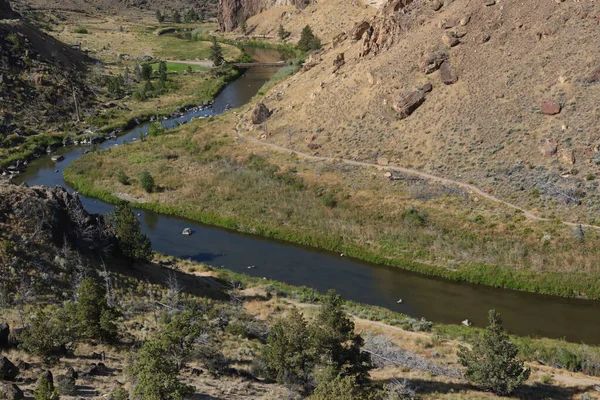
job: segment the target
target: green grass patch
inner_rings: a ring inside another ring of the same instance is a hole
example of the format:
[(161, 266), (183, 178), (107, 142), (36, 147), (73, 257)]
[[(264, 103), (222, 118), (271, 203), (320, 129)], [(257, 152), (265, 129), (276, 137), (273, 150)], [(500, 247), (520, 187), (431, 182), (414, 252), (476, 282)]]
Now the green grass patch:
[[(197, 65), (181, 63), (167, 62), (167, 72), (174, 73), (179, 73), (185, 71), (189, 71), (190, 69), (193, 71), (205, 71), (211, 68), (208, 67)], [(159, 63), (155, 63), (151, 65), (154, 71), (158, 71), (159, 67)]]

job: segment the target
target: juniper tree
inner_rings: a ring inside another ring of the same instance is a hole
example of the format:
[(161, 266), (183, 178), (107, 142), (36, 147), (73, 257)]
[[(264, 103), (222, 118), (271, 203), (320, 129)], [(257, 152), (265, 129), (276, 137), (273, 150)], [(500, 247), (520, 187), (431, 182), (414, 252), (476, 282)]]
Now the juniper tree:
[(342, 308), (344, 300), (331, 289), (321, 300), (322, 304), (320, 311), (310, 328), (315, 348), (315, 353), (319, 359), (320, 364), (331, 367), (342, 376), (353, 376), (359, 382), (364, 382), (368, 380), (368, 371), (373, 368), (369, 354), (361, 350), (365, 340), (359, 335), (354, 333), (354, 322), (350, 319)]
[(467, 368), (465, 377), (485, 389), (490, 390), (499, 395), (508, 395), (525, 382), (530, 374), (530, 370), (524, 367), (523, 361), (517, 359), (518, 349), (510, 340), (503, 327), (500, 314), (494, 310), (490, 310), (488, 315), (489, 325), (481, 336), (476, 337), (471, 344), (471, 349), (461, 345), (458, 352), (459, 363)]
[(217, 41), (216, 36), (211, 36), (212, 45), (210, 48), (210, 59), (213, 63), (217, 67), (223, 64), (224, 63), (224, 59), (221, 46)]
[(113, 213), (110, 218), (111, 223), (118, 241), (118, 247), (122, 255), (131, 261), (137, 260), (146, 261), (151, 260), (152, 252), (150, 240), (141, 232), (139, 221), (132, 211), (127, 202), (123, 201), (116, 205)]
[(310, 26), (306, 25), (303, 29), (301, 33), (301, 37), (297, 45), (300, 50), (307, 52), (307, 51), (316, 50), (321, 48), (321, 42), (319, 38), (315, 36)]

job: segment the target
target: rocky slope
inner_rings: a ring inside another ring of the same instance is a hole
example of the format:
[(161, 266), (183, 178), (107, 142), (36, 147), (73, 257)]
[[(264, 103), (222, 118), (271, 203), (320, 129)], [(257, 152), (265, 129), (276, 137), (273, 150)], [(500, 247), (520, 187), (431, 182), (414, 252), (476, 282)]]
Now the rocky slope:
[(13, 11), (10, 5), (7, 0), (0, 0), (0, 19), (10, 19), (15, 18), (17, 17), (17, 13)]
[(313, 2), (309, 0), (219, 0), (218, 7), (218, 21), (220, 30), (226, 32), (232, 31), (239, 26), (240, 22), (269, 9), (284, 6), (292, 6), (300, 9)]
[[(548, 213), (562, 207), (573, 217), (592, 222), (600, 203), (596, 182), (600, 160), (598, 133), (600, 78), (597, 50), (600, 6), (596, 3), (536, 1), (524, 3), (515, 0), (493, 1), (415, 2), (395, 0), (383, 5), (377, 16), (354, 21), (355, 27), (332, 37), (323, 51), (312, 56), (303, 72), (275, 88), (264, 103), (275, 111), (269, 122), (269, 140), (290, 147), (326, 155), (375, 162), (380, 158), (389, 163), (428, 171), (474, 184), (495, 195), (514, 198), (521, 203)], [(320, 21), (318, 9), (312, 20)]]
[(36, 291), (41, 294), (47, 291), (56, 291), (56, 287), (69, 286), (76, 267), (86, 260), (87, 256), (101, 253), (111, 248), (114, 243), (114, 237), (102, 217), (88, 214), (83, 207), (78, 197), (67, 192), (64, 188), (28, 187), (9, 184), (0, 182), (0, 273), (1, 289), (9, 292), (17, 286), (30, 285), (36, 286)]
[(85, 73), (90, 60), (85, 54), (53, 38), (27, 22), (18, 19), (0, 21), (0, 148), (14, 148), (24, 142), (28, 136), (51, 130), (59, 124), (75, 120), (80, 111), (91, 103), (93, 97), (85, 81)]

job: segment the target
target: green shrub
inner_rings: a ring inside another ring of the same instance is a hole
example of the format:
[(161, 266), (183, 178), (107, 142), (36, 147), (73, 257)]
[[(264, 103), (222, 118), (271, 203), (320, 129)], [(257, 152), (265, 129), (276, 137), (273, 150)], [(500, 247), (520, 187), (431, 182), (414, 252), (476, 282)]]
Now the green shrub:
[(147, 193), (151, 193), (154, 191), (155, 187), (155, 183), (154, 179), (150, 173), (146, 170), (145, 170), (141, 172), (140, 177), (140, 183), (142, 187)]
[(52, 383), (43, 377), (39, 381), (38, 387), (34, 390), (34, 400), (59, 400), (59, 394), (54, 388)]
[(185, 398), (193, 392), (193, 388), (185, 384), (178, 379), (178, 369), (175, 363), (169, 360), (164, 358), (165, 347), (158, 341), (152, 340), (146, 342), (138, 353), (134, 357), (134, 361), (129, 371), (131, 376), (137, 380), (133, 394), (135, 398), (141, 398), (145, 400), (161, 400), (165, 399), (176, 400), (181, 400)]
[(128, 185), (130, 185), (130, 179), (125, 172), (121, 169), (117, 172), (117, 178), (120, 183), (127, 186)]
[(148, 136), (153, 137), (159, 136), (160, 135), (167, 131), (166, 127), (162, 124), (159, 122), (155, 122), (153, 123), (152, 123), (148, 130)]
[(74, 28), (73, 32), (77, 34), (88, 34), (89, 32), (87, 28), (82, 26), (78, 26)]
[(19, 336), (21, 343), (20, 347), (27, 352), (38, 356), (45, 359), (65, 353), (68, 345), (72, 345), (77, 339), (77, 322), (75, 316), (75, 311), (73, 303), (66, 303), (64, 308), (46, 309), (40, 309), (32, 316), (28, 322), (28, 328), (23, 331)]
[(411, 207), (403, 212), (401, 216), (405, 224), (412, 226), (417, 226), (421, 227), (427, 225), (427, 214), (419, 212), (416, 208)]
[(113, 391), (110, 395), (109, 399), (112, 400), (129, 400), (129, 394), (124, 388), (120, 387), (119, 387)]

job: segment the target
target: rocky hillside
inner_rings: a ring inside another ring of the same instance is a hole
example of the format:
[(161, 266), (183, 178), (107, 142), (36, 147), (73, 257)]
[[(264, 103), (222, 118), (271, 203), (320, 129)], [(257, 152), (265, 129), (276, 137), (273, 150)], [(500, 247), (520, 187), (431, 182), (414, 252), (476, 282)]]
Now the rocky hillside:
[(91, 256), (90, 261), (113, 245), (114, 237), (106, 225), (102, 217), (88, 214), (83, 207), (78, 197), (67, 192), (64, 188), (28, 187), (14, 185), (0, 182), (0, 274), (1, 288), (5, 294), (25, 285), (40, 294), (59, 292), (57, 288), (70, 286), (72, 277), (77, 267)]
[(92, 96), (85, 82), (85, 73), (90, 60), (85, 54), (53, 38), (27, 22), (18, 19), (0, 21), (0, 147), (13, 148), (26, 141), (27, 137), (52, 130), (59, 124), (76, 120), (79, 112), (91, 103)]
[[(597, 55), (597, 44), (600, 39), (600, 6), (594, 2), (536, 0), (524, 3), (515, 0), (477, 1), (458, 0), (454, 2), (393, 0), (382, 6), (376, 16), (352, 21), (354, 27), (338, 33), (326, 41), (324, 50), (311, 56), (302, 72), (274, 89), (264, 103), (275, 111), (269, 122), (269, 140), (298, 150), (377, 163), (386, 163), (432, 172), (438, 175), (472, 183), (492, 194), (517, 201), (548, 215), (557, 208), (568, 210), (569, 216), (591, 222), (600, 204), (597, 188), (600, 159), (600, 143), (598, 136), (600, 66)], [(322, 7), (317, 7), (312, 17), (317, 32), (330, 22), (318, 16)], [(280, 21), (274, 21), (270, 29), (276, 29)]]

